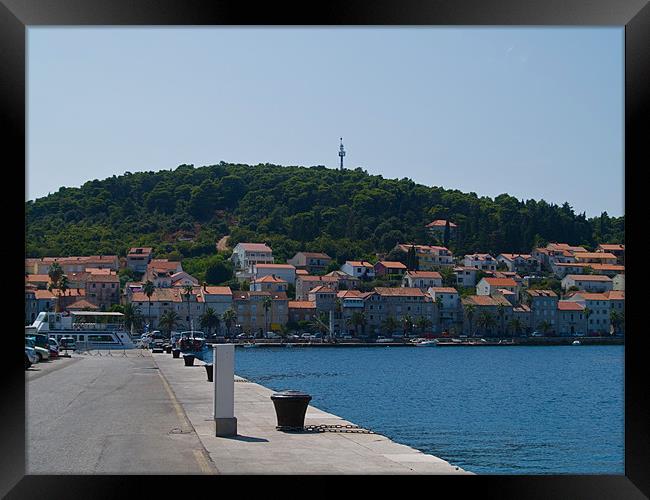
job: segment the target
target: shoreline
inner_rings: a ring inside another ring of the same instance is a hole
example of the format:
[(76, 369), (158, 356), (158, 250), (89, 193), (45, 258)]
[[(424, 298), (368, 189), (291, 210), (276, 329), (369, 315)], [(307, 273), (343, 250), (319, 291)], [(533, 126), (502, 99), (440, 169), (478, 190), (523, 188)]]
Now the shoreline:
[[(573, 341), (579, 341), (581, 345), (624, 345), (624, 337), (553, 337), (541, 338), (501, 339), (487, 340), (482, 343), (478, 337), (473, 339), (464, 339), (458, 343), (446, 339), (441, 341), (433, 347), (486, 347), (551, 346), (573, 345)], [(388, 342), (384, 343), (344, 342), (329, 343), (305, 342), (270, 342), (263, 340), (258, 340), (253, 343), (255, 347), (283, 347), (310, 348), (315, 347), (319, 348), (370, 347), (380, 348), (385, 347), (417, 347), (413, 342)], [(247, 348), (244, 343), (236, 343), (235, 346), (239, 348)], [(209, 342), (205, 344), (209, 347), (215, 344)]]

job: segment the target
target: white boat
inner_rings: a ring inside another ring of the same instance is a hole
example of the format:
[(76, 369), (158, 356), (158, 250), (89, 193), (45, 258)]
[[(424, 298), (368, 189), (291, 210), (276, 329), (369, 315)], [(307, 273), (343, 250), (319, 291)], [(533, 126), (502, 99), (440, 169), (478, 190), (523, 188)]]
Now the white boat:
[(254, 343), (247, 342), (243, 344), (244, 349), (245, 348), (251, 348), (256, 347), (258, 346)]
[(435, 338), (431, 340), (423, 340), (415, 343), (416, 346), (423, 347), (432, 347), (437, 346), (438, 342)]
[(578, 340), (574, 340), (572, 343), (572, 345), (581, 345), (581, 342)]
[(390, 338), (378, 337), (375, 342), (378, 343), (390, 343), (394, 342), (394, 339)]
[(124, 326), (124, 314), (117, 312), (66, 311), (61, 313), (43, 312), (39, 313), (33, 324), (29, 328), (53, 338), (58, 341), (63, 337), (72, 337), (75, 341), (78, 350), (89, 349), (134, 349), (135, 345), (130, 335)]

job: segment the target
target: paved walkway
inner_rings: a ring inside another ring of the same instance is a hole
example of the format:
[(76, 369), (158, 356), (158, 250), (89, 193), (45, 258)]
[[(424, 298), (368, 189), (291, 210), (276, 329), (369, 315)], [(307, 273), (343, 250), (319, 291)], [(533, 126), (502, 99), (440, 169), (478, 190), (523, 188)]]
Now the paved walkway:
[(53, 360), (46, 364), (37, 364), (26, 373), (26, 424), (27, 474), (214, 474), (216, 471), (200, 441), (148, 351), (132, 350), (125, 358), (120, 351), (111, 355), (95, 356), (73, 354), (73, 358)]
[[(203, 363), (197, 360), (195, 367), (185, 367), (182, 358), (174, 360), (170, 354), (153, 354), (154, 361), (167, 381), (218, 471), (225, 474), (414, 474), (467, 474), (467, 472), (439, 458), (394, 442), (379, 434), (343, 433), (283, 433), (274, 429), (277, 422), (271, 396), (273, 391), (237, 377), (235, 385), (235, 415), (238, 420), (238, 436), (230, 438), (216, 437), (214, 433), (213, 410), (213, 384), (208, 382)], [(306, 414), (305, 425), (333, 424), (350, 425), (348, 421), (310, 406)]]

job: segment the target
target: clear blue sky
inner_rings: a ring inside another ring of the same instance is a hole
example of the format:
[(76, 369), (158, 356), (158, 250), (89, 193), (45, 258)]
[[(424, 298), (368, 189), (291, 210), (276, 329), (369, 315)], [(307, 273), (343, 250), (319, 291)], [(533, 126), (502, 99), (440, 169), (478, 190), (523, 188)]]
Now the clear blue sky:
[(65, 187), (130, 171), (171, 169), (184, 162), (198, 166), (220, 162), (337, 166), (340, 135), (347, 149), (346, 166), (362, 168), (388, 178), (410, 177), (417, 182), (494, 197), (505, 192), (522, 199), (544, 199), (558, 204), (568, 200), (578, 213), (623, 215), (624, 175), (624, 28), (228, 28), (28, 28), (28, 126), (27, 199), (33, 199)]

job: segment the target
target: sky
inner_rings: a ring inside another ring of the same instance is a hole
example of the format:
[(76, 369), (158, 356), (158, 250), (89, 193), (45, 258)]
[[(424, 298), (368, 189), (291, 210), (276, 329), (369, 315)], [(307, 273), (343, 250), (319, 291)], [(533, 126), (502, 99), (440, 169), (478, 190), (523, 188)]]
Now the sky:
[(388, 178), (410, 178), (419, 183), (494, 197), (505, 192), (523, 200), (540, 199), (559, 204), (568, 201), (577, 213), (624, 215), (624, 28), (459, 28), (455, 27), (277, 28), (228, 27), (192, 28), (28, 27), (27, 184), (26, 199), (33, 199), (92, 180), (129, 172), (173, 169), (181, 164), (208, 165), (224, 162), (338, 167), (339, 137), (344, 137), (346, 168), (361, 168)]

